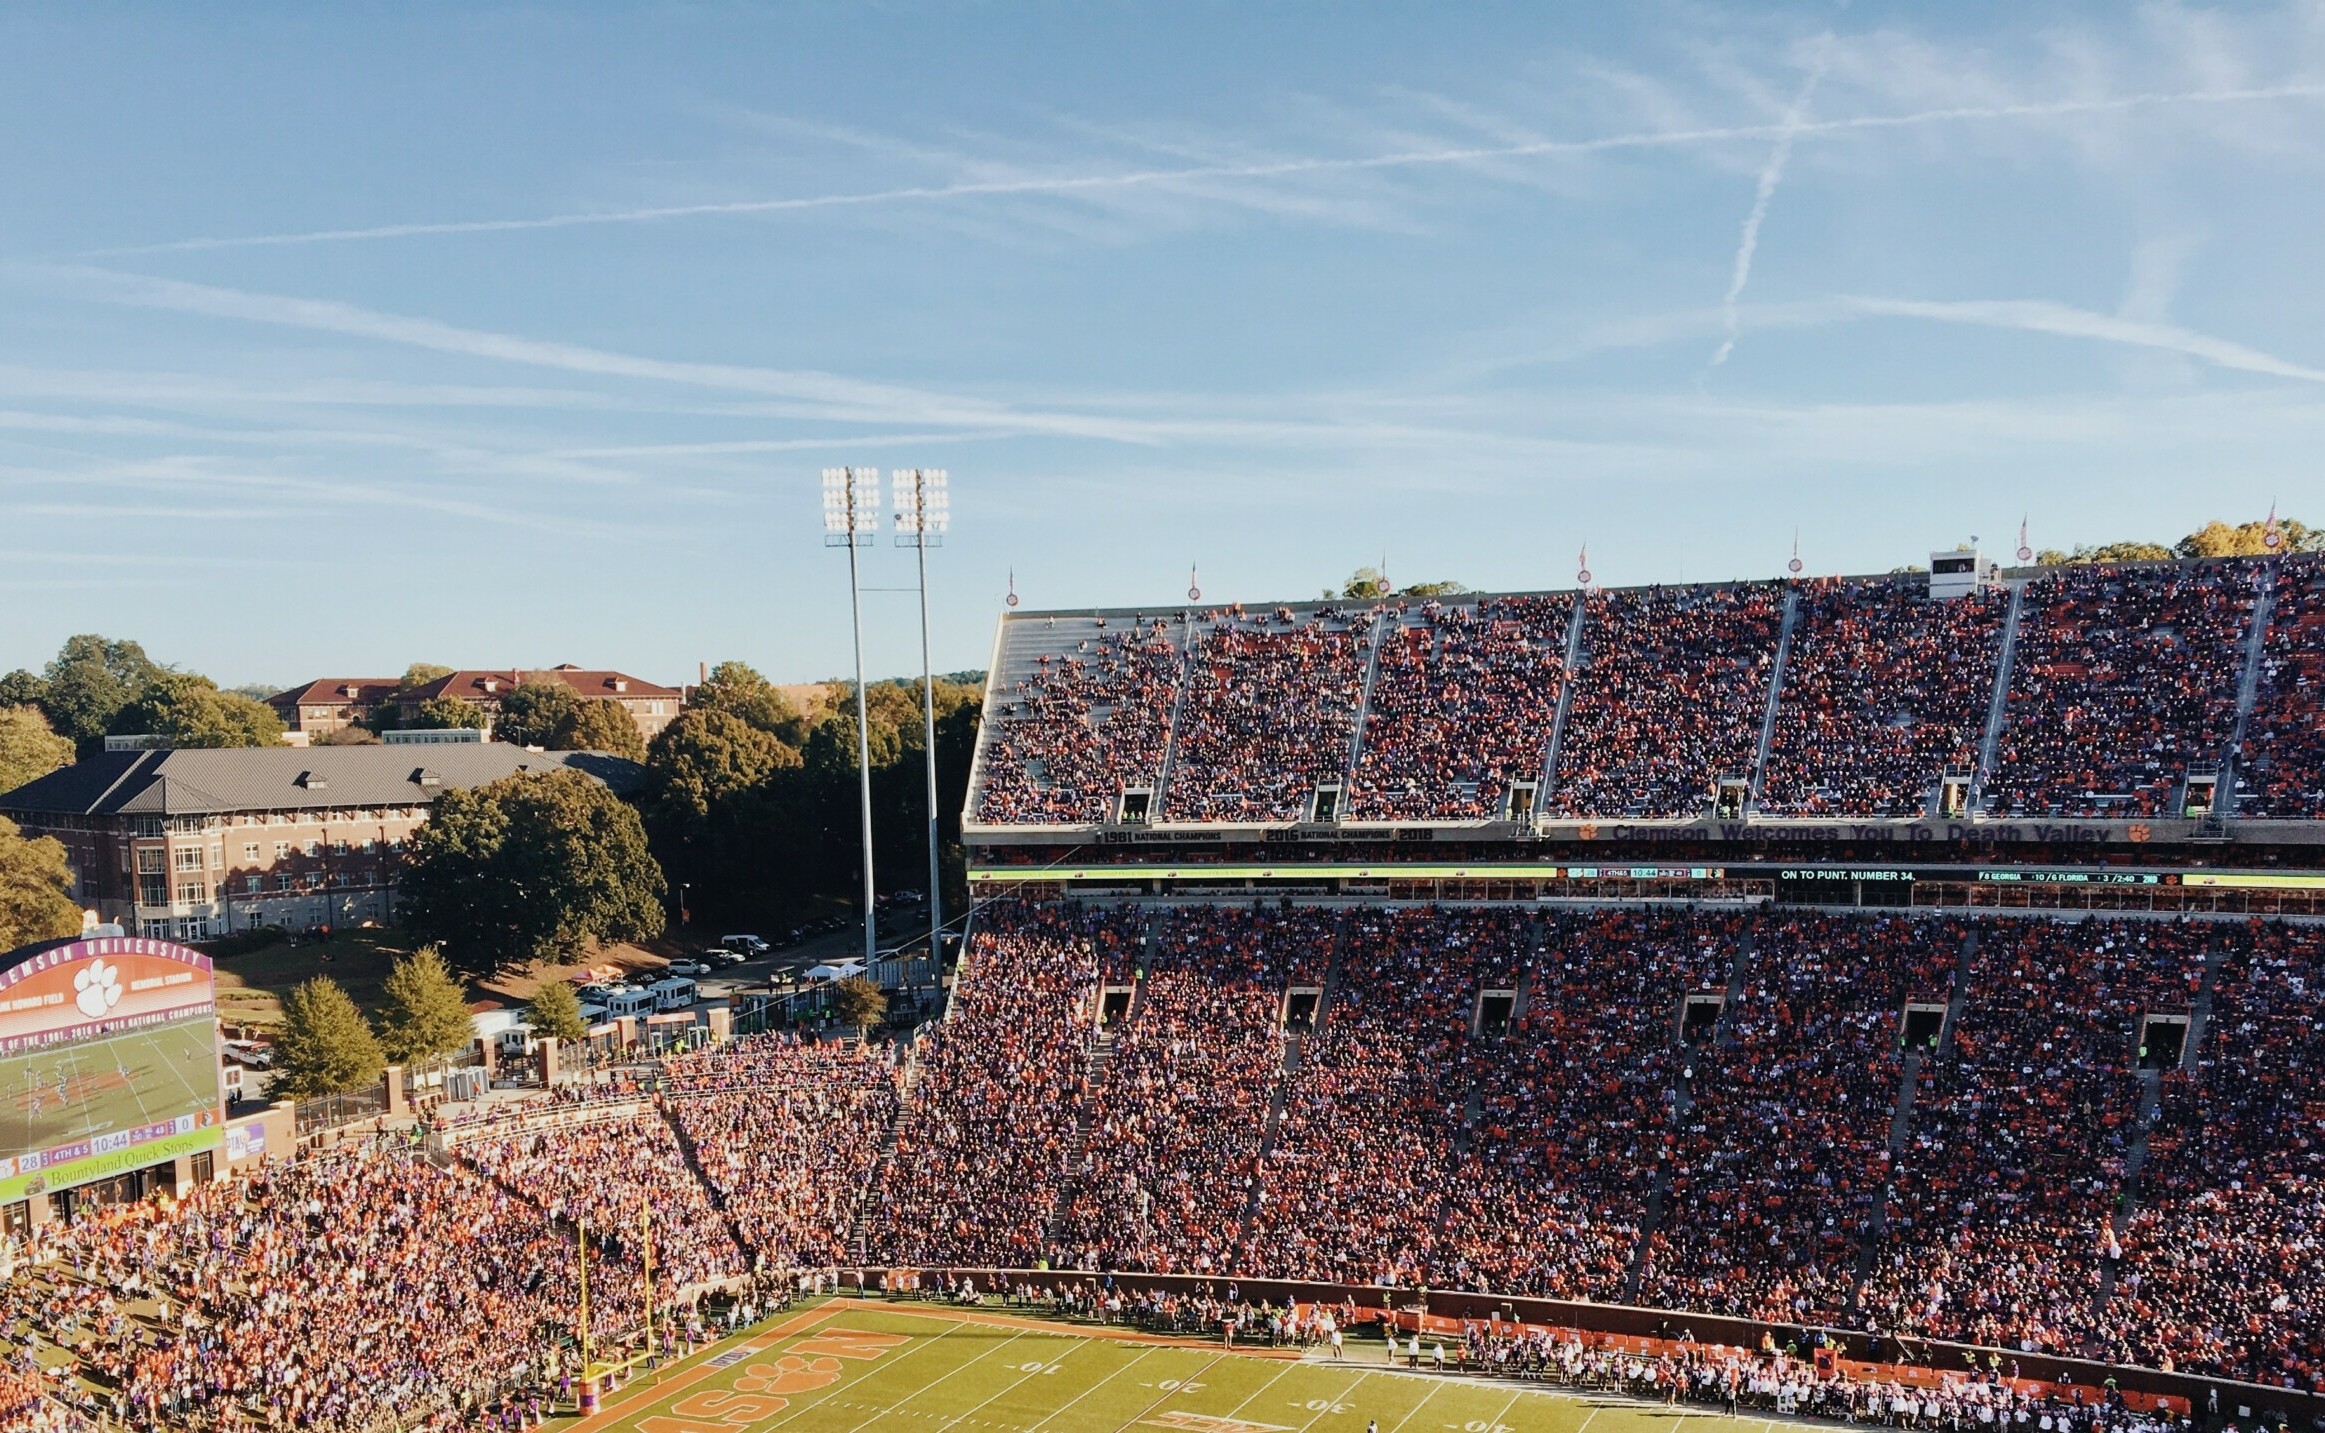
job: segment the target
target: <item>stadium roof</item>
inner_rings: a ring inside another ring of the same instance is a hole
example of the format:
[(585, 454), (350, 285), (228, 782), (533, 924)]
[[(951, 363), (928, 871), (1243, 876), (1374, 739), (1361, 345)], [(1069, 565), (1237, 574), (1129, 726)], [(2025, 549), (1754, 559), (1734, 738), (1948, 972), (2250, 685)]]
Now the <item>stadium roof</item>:
[(104, 753), (64, 768), (0, 796), (0, 810), (41, 813), (170, 815), (429, 803), (442, 790), (471, 788), (522, 771), (577, 770), (596, 778), (620, 795), (639, 788), (645, 768), (623, 757), (592, 752), (541, 752), (501, 743), (418, 748), (374, 746), (160, 750)]

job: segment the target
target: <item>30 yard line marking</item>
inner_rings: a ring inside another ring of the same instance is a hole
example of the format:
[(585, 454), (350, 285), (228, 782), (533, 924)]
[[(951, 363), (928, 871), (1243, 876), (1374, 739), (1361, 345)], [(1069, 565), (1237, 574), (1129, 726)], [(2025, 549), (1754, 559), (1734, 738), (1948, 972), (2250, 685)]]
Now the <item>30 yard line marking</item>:
[(1149, 1346), (1141, 1351), (1133, 1358), (1107, 1374), (1089, 1388), (1055, 1409), (1029, 1428), (1025, 1433), (1037, 1433), (1040, 1428), (1080, 1401), (1128, 1371), (1156, 1351), (1157, 1346)]

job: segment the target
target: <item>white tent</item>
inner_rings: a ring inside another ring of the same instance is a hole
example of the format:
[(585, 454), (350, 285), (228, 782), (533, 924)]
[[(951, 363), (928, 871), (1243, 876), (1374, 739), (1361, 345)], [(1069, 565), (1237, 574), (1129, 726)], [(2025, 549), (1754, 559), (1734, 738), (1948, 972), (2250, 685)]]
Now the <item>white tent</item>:
[(856, 959), (849, 959), (818, 964), (806, 970), (805, 975), (808, 980), (840, 980), (864, 975), (866, 967), (863, 961)]

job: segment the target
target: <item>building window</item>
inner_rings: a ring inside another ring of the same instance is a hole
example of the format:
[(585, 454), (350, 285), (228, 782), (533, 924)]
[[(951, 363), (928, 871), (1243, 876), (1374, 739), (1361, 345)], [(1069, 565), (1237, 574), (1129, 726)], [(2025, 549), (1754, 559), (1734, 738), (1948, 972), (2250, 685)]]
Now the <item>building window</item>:
[(175, 868), (180, 871), (199, 871), (203, 869), (202, 853), (199, 847), (182, 847), (175, 850), (174, 862)]
[(168, 904), (168, 881), (166, 875), (152, 874), (140, 874), (137, 883), (139, 904), (143, 906), (163, 906)]
[(282, 873), (275, 876), (275, 890), (282, 892), (289, 892), (295, 890), (295, 877), (289, 873)]
[(160, 848), (139, 848), (136, 853), (136, 868), (139, 874), (159, 874), (165, 870), (165, 854)]
[(258, 843), (245, 843), (242, 848), (242, 857), (247, 862), (256, 862), (260, 857), (260, 847)]
[(362, 854), (371, 855), (375, 853), (377, 845), (376, 839), (366, 838), (360, 844), (360, 850)]
[(318, 840), (310, 839), (302, 844), (302, 854), (311, 858), (321, 855), (321, 844)]
[(208, 898), (207, 891), (204, 885), (198, 882), (179, 883), (176, 888), (176, 898), (179, 904), (204, 904)]
[(248, 875), (243, 878), (245, 893), (256, 894), (262, 891), (263, 885), (263, 877), (256, 875)]
[(274, 845), (274, 857), (278, 860), (287, 859), (291, 854), (291, 843), (287, 841), (276, 841)]

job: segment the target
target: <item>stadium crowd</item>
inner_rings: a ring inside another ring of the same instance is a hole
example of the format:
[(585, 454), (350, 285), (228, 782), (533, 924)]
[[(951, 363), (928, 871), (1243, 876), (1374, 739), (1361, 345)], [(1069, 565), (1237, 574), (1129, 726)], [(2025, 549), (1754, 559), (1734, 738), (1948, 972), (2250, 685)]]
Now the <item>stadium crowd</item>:
[(2007, 598), (2000, 592), (1981, 591), (1951, 600), (1932, 600), (1919, 578), (1854, 582), (1822, 580), (1802, 588), (1757, 808), (1770, 815), (1912, 817), (1927, 815), (1941, 775), (1973, 772), (1994, 683)]
[(1115, 819), (1117, 800), (1125, 787), (1153, 787), (1159, 780), (1168, 744), (1170, 721), (1183, 659), (1180, 642), (1160, 618), (1116, 631), (1099, 630), (1078, 640), (1072, 652), (1036, 653), (1033, 671), (1013, 684), (985, 715), (984, 764), (976, 819), (993, 823), (1081, 823)]
[(2063, 567), (2028, 585), (2024, 591), (2002, 735), (1985, 805), (1996, 816), (2139, 818), (2179, 814), (2168, 805), (2186, 773), (2212, 767), (2228, 754), (2255, 597), (2255, 571), (2251, 564), (2221, 563), (2196, 566), (2121, 567), (2095, 564)]
[[(1796, 910), (991, 904), (981, 909), (948, 1017), (898, 1053), (758, 1035), (675, 1056), (580, 1099), (525, 1100), (491, 1121), (443, 1122), (448, 1159), (399, 1136), (264, 1166), (258, 1176), (88, 1213), (0, 1247), (0, 1332), (92, 1376), (91, 1410), (130, 1423), (224, 1429), (496, 1426), (570, 1378), (578, 1221), (588, 1220), (594, 1337), (610, 1346), (638, 1327), (649, 1236), (660, 1309), (851, 1264), (856, 1225), (877, 1268), (1073, 1266), (1136, 1269), (1465, 1288), (1609, 1300), (2162, 1366), (2325, 1390), (2325, 930), (2283, 923), (1802, 913)], [(0, 1420), (59, 1416), (22, 1356), (0, 1360)], [(1906, 1009), (1950, 1004), (1943, 1042), (1900, 1046)], [(1286, 993), (1322, 987), (1315, 1028), (1285, 1032)], [(2184, 1069), (2157, 1017), (2206, 1023)], [(1482, 999), (1498, 991), (1515, 1002), (1506, 1030)]]
[(1712, 810), (1719, 781), (1751, 776), (1782, 625), (1782, 592), (1775, 584), (1738, 584), (1724, 587), (1660, 587), (1588, 594), (1579, 664), (1546, 810), (1565, 817), (1695, 817)]
[(1563, 596), (1487, 597), (1470, 606), (1427, 601), (1414, 613), (1399, 607), (1381, 645), (1366, 715), (1361, 755), (1350, 785), (1350, 815), (1362, 820), (1483, 819), (1505, 816), (1514, 783), (1541, 781), (1564, 674), (1564, 656), (1572, 612), (1572, 600)]
[(1234, 613), (1221, 616), (1199, 639), (1192, 654), (1176, 748), (1163, 797), (1163, 816), (1173, 821), (1285, 821), (1307, 819), (1318, 786), (1346, 776), (1370, 651), (1372, 614), (1327, 607), (1303, 616), (1283, 608), (1261, 619)]
[(2255, 701), (2237, 763), (2239, 816), (2275, 819), (2318, 819), (2325, 816), (2325, 725), (2317, 715), (2325, 700), (2325, 557), (2307, 556), (2285, 560), (2275, 574), (2271, 618), (2262, 651)]

